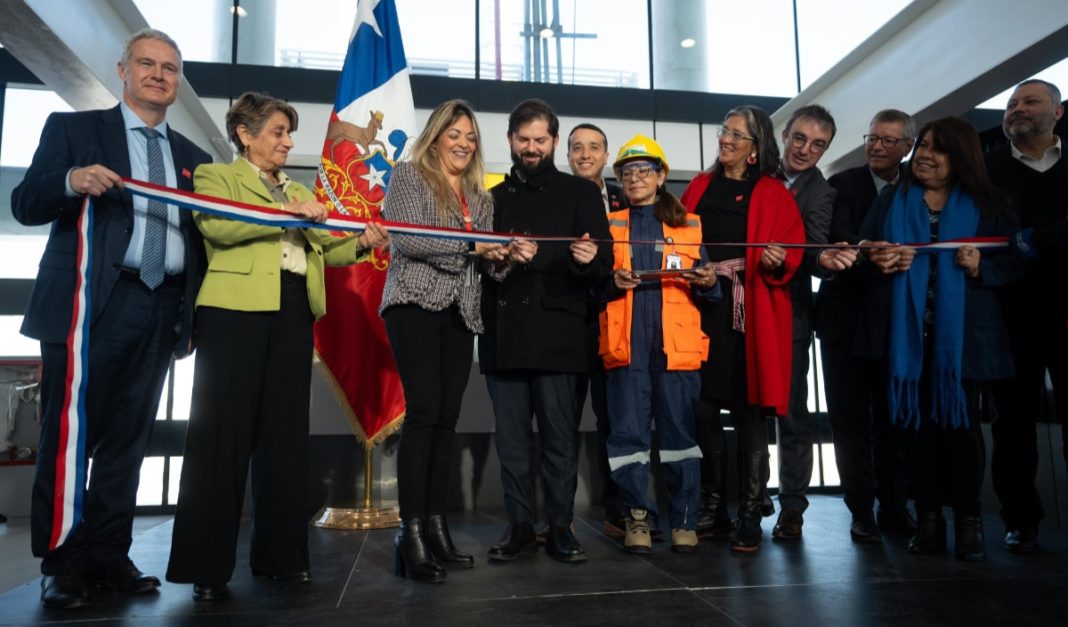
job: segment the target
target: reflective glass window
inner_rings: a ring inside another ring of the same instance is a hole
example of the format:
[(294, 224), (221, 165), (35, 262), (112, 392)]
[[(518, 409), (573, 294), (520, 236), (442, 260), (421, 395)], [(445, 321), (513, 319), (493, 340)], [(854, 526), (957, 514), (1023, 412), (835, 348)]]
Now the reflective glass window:
[(802, 90), (807, 87), (856, 48), (899, 12), (911, 0), (883, 0), (871, 3), (852, 0), (797, 0), (798, 51)]
[(649, 88), (648, 9), (645, 0), (484, 0), (479, 7), (481, 79), (490, 80), (523, 81), (576, 85)]

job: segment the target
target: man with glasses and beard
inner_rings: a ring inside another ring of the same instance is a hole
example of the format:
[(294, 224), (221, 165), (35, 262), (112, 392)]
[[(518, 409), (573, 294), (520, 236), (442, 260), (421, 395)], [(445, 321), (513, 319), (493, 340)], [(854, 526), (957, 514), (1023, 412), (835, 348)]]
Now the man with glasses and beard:
[[(793, 351), (789, 414), (778, 421), (779, 489), (780, 516), (773, 530), (773, 537), (781, 539), (796, 539), (801, 538), (804, 512), (808, 505), (806, 494), (813, 471), (813, 429), (808, 411), (808, 389), (807, 382), (812, 329), (812, 300), (811, 274), (816, 262), (816, 251), (807, 251), (801, 267), (790, 283), (790, 290), (793, 303)], [(802, 216), (807, 243), (827, 244), (836, 193), (816, 166), (828, 148), (836, 132), (835, 121), (827, 109), (815, 104), (799, 108), (791, 115), (782, 134), (783, 152), (780, 174), (786, 187), (794, 196)]]
[(484, 282), (482, 305), (485, 330), (479, 341), (479, 359), (494, 409), (497, 449), (509, 526), (501, 541), (489, 550), (490, 560), (510, 561), (533, 554), (538, 549), (534, 526), (537, 521), (532, 417), (536, 417), (540, 439), (540, 468), (546, 490), (548, 529), (546, 551), (552, 558), (571, 563), (587, 559), (571, 528), (577, 477), (578, 425), (585, 393), (583, 382), (587, 372), (586, 315), (589, 289), (612, 273), (611, 247), (590, 240), (608, 241), (610, 236), (600, 191), (593, 182), (557, 171), (553, 159), (558, 140), (559, 121), (549, 104), (533, 98), (517, 105), (510, 115), (507, 135), (514, 165), (507, 178), (491, 190), (494, 201), (494, 231), (527, 236), (562, 236), (574, 239), (562, 242), (542, 242), (532, 262), (515, 268), (502, 283)]
[[(1025, 278), (1003, 290), (1002, 308), (1012, 347), (1016, 376), (996, 385), (994, 395), (997, 417), (992, 426), (993, 444), (990, 473), (1006, 527), (1005, 545), (1010, 552), (1021, 554), (1038, 553), (1038, 524), (1045, 513), (1035, 484), (1038, 462), (1036, 430), (1047, 369), (1053, 386), (1057, 416), (1064, 426), (1068, 403), (1068, 289), (1063, 268), (1063, 253), (1068, 247), (1068, 165), (1063, 157), (1061, 139), (1054, 134), (1054, 127), (1065, 111), (1058, 87), (1048, 82), (1032, 78), (1019, 84), (1008, 101), (1002, 127), (1011, 145), (987, 155), (987, 166), (993, 185), (1009, 192), (1023, 230), (1012, 240), (1013, 247), (1024, 256), (1035, 259)], [(1064, 454), (1068, 457), (1068, 438)]]

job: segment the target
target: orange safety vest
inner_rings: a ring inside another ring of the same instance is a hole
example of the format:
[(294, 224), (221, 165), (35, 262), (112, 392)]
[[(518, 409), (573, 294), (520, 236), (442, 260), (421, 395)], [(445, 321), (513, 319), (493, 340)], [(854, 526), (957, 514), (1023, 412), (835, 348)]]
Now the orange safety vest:
[[(698, 370), (709, 354), (709, 338), (701, 331), (700, 312), (692, 300), (690, 283), (681, 278), (661, 278), (662, 316), (664, 347), (668, 371), (683, 371)], [(626, 290), (624, 296), (610, 301), (600, 313), (600, 329), (599, 352), (607, 370), (629, 365), (631, 358), (631, 331), (633, 304), (633, 290)], [(683, 269), (693, 268), (700, 260), (700, 247), (687, 244), (700, 244), (702, 234), (700, 218), (693, 214), (688, 214), (685, 225), (678, 227), (662, 225), (665, 242), (659, 245), (664, 251), (662, 269), (666, 269), (668, 253), (680, 256)], [(614, 269), (632, 269), (631, 245), (623, 242), (629, 241), (629, 209), (608, 214), (610, 232), (617, 243), (613, 244)]]

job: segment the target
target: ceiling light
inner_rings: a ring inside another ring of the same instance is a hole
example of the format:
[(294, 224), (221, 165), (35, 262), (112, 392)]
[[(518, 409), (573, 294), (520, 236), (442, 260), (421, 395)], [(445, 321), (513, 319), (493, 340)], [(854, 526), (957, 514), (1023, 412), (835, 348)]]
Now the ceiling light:
[(692, 38), (684, 38), (680, 43), (681, 48), (691, 48), (696, 45), (696, 41)]
[(554, 32), (552, 28), (547, 26), (542, 28), (539, 32), (539, 36), (544, 39), (548, 39), (554, 37)]
[(231, 6), (230, 9), (231, 14), (235, 13), (240, 17), (247, 17), (248, 13), (247, 13), (246, 9), (240, 6), (236, 7)]

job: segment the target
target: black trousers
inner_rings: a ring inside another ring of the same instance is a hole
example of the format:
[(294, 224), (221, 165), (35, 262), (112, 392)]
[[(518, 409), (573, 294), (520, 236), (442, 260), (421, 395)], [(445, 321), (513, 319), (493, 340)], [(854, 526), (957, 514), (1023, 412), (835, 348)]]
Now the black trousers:
[[(610, 432), (610, 425), (607, 406), (606, 377), (602, 359), (599, 355), (599, 321), (595, 318), (587, 327), (587, 350), (589, 366), (588, 371), (589, 392), (591, 408), (595, 416), (598, 439), (597, 455), (593, 465), (602, 486), (599, 503), (605, 510), (606, 520), (621, 515), (622, 505), (618, 487), (611, 477), (606, 445)], [(581, 420), (582, 402), (579, 402), (577, 419)]]
[(779, 464), (779, 500), (781, 508), (804, 512), (808, 505), (806, 493), (811, 481), (814, 466), (812, 418), (808, 410), (808, 389), (809, 351), (811, 344), (811, 333), (806, 333), (801, 338), (795, 337), (792, 346), (792, 363), (789, 414), (777, 421)]
[(401, 519), (422, 518), (431, 514), (445, 514), (448, 503), (448, 488), (451, 475), (456, 426), (472, 363), (474, 337), (455, 306), (439, 312), (428, 311), (415, 305), (392, 306), (384, 312), (385, 326), (406, 397), (406, 411), (398, 457), (398, 486)]
[(582, 395), (581, 375), (542, 371), (506, 371), (486, 375), (487, 387), (494, 407), (496, 445), (501, 468), (502, 486), (509, 522), (537, 523), (534, 445), (532, 418), (537, 420), (541, 452), (540, 465), (546, 493), (548, 522), (553, 528), (571, 525), (577, 481), (578, 439), (577, 408)]
[[(909, 480), (914, 491), (917, 513), (940, 511), (945, 504), (951, 507), (957, 515), (981, 515), (980, 498), (985, 467), (985, 444), (981, 428), (979, 407), (980, 391), (978, 384), (965, 381), (963, 385), (967, 399), (969, 426), (955, 429), (938, 426), (925, 417), (921, 418), (919, 430), (910, 427), (905, 430), (909, 458), (911, 458)], [(920, 391), (921, 412), (930, 406), (929, 373), (925, 365)]]
[(1045, 514), (1035, 483), (1038, 465), (1036, 422), (1040, 414), (1047, 369), (1053, 386), (1055, 411), (1065, 437), (1064, 455), (1068, 461), (1068, 328), (1062, 325), (1042, 329), (1047, 332), (1027, 339), (1013, 339), (1013, 355), (1016, 377), (994, 384), (994, 395), (997, 417), (992, 426), (993, 445), (991, 462), (992, 484), (1001, 504), (1001, 514), (1008, 529), (1037, 525)]
[(305, 277), (282, 271), (280, 310), (267, 312), (246, 312), (207, 307), (198, 310), (196, 359), (192, 401), (167, 578), (176, 583), (229, 582), (235, 566), (237, 542), (247, 477), (251, 463), (253, 508), (250, 566), (255, 571), (274, 575), (308, 570), (307, 467), (313, 319), (308, 303)]
[[(745, 499), (744, 486), (756, 482), (763, 486), (767, 483), (769, 444), (767, 419), (758, 407), (734, 403), (727, 403), (711, 400), (698, 400), (695, 404), (695, 429), (697, 442), (702, 451), (701, 470), (703, 487), (720, 491), (720, 496), (725, 502), (727, 498), (726, 478), (727, 450), (725, 432), (721, 417), (723, 409), (729, 410), (737, 440), (739, 483), (742, 487), (741, 500)], [(759, 466), (749, 463), (756, 455), (764, 459)], [(753, 477), (757, 472), (762, 476)]]
[(905, 507), (907, 499), (907, 481), (903, 453), (903, 432), (891, 426), (887, 412), (887, 373), (883, 363), (851, 355), (851, 339), (821, 341), (821, 352), (828, 413), (835, 450), (836, 462), (847, 508), (857, 517), (870, 517), (877, 498), (880, 508), (891, 510)]
[(140, 469), (157, 413), (162, 387), (174, 350), (176, 322), (181, 302), (181, 286), (168, 283), (153, 291), (134, 278), (122, 278), (115, 287), (102, 314), (89, 331), (89, 372), (85, 396), (87, 423), (84, 427), (86, 459), (92, 457), (92, 473), (89, 477), (79, 515), (68, 516), (74, 527), (65, 541), (52, 551), (49, 546), (63, 513), (55, 508), (57, 468), (72, 482), (79, 470), (84, 478), (87, 464), (78, 469), (58, 448), (62, 425), (68, 352), (65, 344), (41, 342), (42, 369), (41, 396), (43, 422), (31, 503), (31, 539), (33, 555), (43, 558), (41, 572), (52, 576), (66, 567), (83, 572), (125, 560), (132, 542), (132, 527)]

